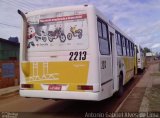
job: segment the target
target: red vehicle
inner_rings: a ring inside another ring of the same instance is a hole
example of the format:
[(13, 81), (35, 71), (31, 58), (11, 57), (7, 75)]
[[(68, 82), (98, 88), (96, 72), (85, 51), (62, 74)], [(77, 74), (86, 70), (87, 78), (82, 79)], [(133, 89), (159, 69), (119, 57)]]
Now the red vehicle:
[(58, 27), (60, 28), (57, 28), (53, 31), (48, 31), (48, 40), (51, 42), (53, 42), (53, 40), (59, 38), (61, 42), (65, 42), (66, 38), (66, 37), (63, 30), (61, 29), (63, 28)]

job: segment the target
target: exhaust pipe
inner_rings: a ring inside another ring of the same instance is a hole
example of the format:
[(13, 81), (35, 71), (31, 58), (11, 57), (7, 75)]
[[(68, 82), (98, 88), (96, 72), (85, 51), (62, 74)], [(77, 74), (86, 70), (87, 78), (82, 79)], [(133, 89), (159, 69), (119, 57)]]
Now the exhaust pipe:
[(27, 19), (24, 13), (20, 10), (16, 11), (19, 13), (17, 14), (20, 14), (23, 20), (23, 43), (21, 44), (22, 46), (22, 59), (23, 61), (27, 61), (27, 55), (26, 57), (27, 47), (27, 30), (28, 26)]

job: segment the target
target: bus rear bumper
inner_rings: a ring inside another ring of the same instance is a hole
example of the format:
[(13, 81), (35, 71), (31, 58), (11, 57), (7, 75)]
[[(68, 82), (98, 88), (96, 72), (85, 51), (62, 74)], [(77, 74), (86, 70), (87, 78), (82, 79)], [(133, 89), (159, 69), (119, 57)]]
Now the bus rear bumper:
[(100, 92), (92, 93), (94, 92), (81, 92), (65, 91), (52, 91), (36, 90), (20, 90), (20, 96), (25, 97), (43, 98), (58, 99), (67, 99), (80, 100), (84, 100), (99, 101), (103, 99), (100, 96)]

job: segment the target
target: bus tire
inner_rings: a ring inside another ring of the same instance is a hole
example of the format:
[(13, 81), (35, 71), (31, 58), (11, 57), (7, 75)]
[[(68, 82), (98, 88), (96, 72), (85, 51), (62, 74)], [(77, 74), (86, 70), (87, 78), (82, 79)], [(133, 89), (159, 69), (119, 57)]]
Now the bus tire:
[(142, 74), (143, 72), (144, 71), (140, 68), (138, 68), (138, 74)]
[(119, 76), (119, 84), (118, 97), (121, 97), (123, 94), (124, 90), (122, 89), (124, 89), (123, 84), (123, 75), (122, 72)]

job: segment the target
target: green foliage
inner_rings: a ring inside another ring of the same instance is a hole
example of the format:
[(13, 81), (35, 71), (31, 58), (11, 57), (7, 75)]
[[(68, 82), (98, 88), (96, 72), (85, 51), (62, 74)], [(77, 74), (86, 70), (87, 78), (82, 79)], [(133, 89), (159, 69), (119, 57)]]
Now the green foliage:
[(144, 48), (144, 52), (147, 53), (152, 51), (148, 48), (146, 47), (145, 47)]

